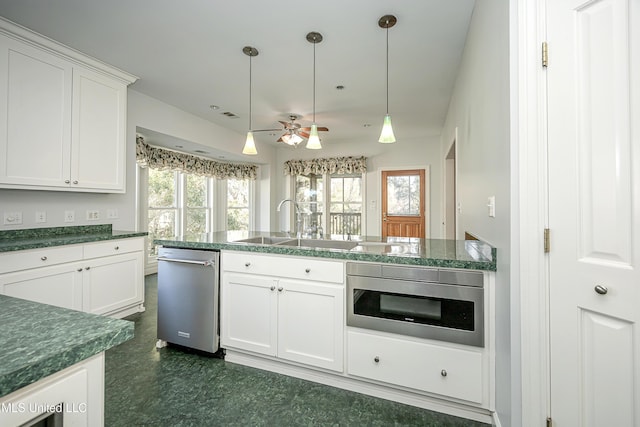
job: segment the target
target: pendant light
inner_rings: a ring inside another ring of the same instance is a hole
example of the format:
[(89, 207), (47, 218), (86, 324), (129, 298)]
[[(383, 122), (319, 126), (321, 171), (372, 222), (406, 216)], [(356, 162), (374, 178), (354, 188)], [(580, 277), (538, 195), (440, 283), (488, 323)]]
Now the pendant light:
[(379, 140), (380, 143), (392, 143), (396, 142), (391, 123), (391, 117), (389, 113), (389, 46), (388, 29), (394, 26), (397, 21), (396, 17), (392, 15), (385, 15), (379, 19), (378, 24), (380, 27), (386, 29), (386, 114), (384, 118), (383, 125)]
[(318, 133), (317, 125), (315, 119), (315, 106), (316, 84), (316, 54), (315, 52), (317, 43), (321, 42), (323, 38), (321, 34), (317, 32), (309, 32), (306, 37), (307, 41), (313, 44), (313, 122), (310, 131), (308, 140), (305, 148), (312, 149), (322, 149)]
[(252, 78), (252, 58), (259, 54), (258, 50), (250, 46), (245, 46), (243, 49), (243, 53), (249, 56), (249, 128), (246, 139), (244, 147), (242, 153), (246, 155), (257, 155), (257, 151), (254, 140), (253, 136), (252, 125), (252, 84), (251, 86)]

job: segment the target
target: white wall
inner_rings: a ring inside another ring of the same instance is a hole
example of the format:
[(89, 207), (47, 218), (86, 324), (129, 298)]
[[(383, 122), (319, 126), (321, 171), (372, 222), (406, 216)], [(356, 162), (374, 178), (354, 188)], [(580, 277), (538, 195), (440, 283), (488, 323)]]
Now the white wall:
[[(475, 6), (461, 65), (443, 131), (442, 152), (447, 153), (455, 131), (458, 126), (457, 153), (457, 195), (463, 211), (458, 214), (458, 238), (464, 238), (465, 230), (497, 248), (496, 303), (496, 343), (497, 347), (496, 364), (496, 403), (498, 415), (503, 426), (512, 426), (512, 391), (511, 380), (511, 360), (510, 259), (510, 153), (509, 32), (509, 3), (498, 0), (478, 0)], [(487, 201), (488, 196), (496, 196), (496, 217), (488, 217)]]
[[(430, 233), (429, 238), (441, 238), (442, 211), (441, 204), (442, 195), (440, 139), (439, 135), (426, 135), (420, 139), (400, 139), (401, 132), (396, 130), (397, 143), (391, 144), (380, 144), (376, 140), (350, 141), (344, 145), (337, 141), (323, 144), (323, 149), (319, 151), (301, 148), (279, 147), (277, 153), (277, 168), (274, 174), (277, 180), (276, 195), (278, 201), (288, 197), (289, 177), (283, 175), (282, 169), (285, 161), (295, 159), (309, 159), (319, 157), (342, 157), (351, 156), (358, 157), (363, 156), (367, 157), (366, 189), (367, 211), (367, 216), (365, 232), (368, 236), (380, 236), (381, 232), (380, 217), (380, 196), (381, 192), (380, 183), (381, 170), (424, 168), (428, 167), (430, 171), (429, 181), (430, 203), (427, 207), (428, 213), (428, 226)], [(276, 231), (291, 229), (288, 225), (288, 215), (284, 214), (276, 216), (274, 226)]]

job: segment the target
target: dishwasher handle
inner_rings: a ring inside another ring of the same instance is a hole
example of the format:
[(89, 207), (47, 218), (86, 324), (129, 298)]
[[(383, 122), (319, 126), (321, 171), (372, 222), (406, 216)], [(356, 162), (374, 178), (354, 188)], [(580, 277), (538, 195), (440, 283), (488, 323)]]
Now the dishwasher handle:
[(158, 257), (157, 260), (159, 261), (163, 261), (179, 263), (192, 264), (206, 266), (206, 267), (213, 266), (215, 265), (215, 261), (211, 260), (205, 261), (190, 260), (182, 259), (178, 259), (162, 257)]

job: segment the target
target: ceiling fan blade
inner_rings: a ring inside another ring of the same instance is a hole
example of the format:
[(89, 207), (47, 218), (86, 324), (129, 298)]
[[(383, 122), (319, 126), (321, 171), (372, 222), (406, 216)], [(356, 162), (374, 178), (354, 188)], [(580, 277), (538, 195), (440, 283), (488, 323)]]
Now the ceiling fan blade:
[[(326, 127), (317, 127), (317, 130), (320, 131), (327, 131), (330, 130)], [(303, 131), (309, 132), (311, 129), (311, 127), (303, 127), (305, 128), (300, 128), (300, 130), (305, 130)]]
[(310, 134), (308, 132), (301, 130), (299, 130), (298, 133), (301, 137), (305, 138), (309, 138)]
[(276, 129), (262, 129), (252, 130), (252, 132), (259, 132), (276, 131), (280, 131), (283, 129), (278, 128)]

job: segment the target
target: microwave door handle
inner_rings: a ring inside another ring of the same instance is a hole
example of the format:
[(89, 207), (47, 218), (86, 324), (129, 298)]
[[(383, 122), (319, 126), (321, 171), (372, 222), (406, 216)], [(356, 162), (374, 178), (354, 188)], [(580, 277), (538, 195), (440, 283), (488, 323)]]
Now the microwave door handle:
[(214, 265), (214, 262), (210, 261), (197, 261), (193, 260), (177, 259), (161, 257), (158, 257), (158, 261), (164, 261), (178, 263), (192, 264), (206, 266), (210, 266)]

